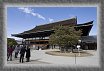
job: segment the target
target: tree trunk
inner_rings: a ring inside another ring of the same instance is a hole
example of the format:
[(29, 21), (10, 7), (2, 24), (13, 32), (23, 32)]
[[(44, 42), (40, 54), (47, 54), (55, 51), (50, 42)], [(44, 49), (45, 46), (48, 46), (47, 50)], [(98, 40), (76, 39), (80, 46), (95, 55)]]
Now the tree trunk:
[(71, 45), (71, 51), (73, 54), (73, 47)]
[(62, 47), (60, 47), (60, 52), (64, 52), (64, 48)]

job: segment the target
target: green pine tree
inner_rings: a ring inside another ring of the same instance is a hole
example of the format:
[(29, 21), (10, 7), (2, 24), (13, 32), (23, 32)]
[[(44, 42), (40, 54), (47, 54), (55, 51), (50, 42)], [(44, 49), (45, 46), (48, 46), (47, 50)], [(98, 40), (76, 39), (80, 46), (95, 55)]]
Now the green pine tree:
[(75, 27), (73, 26), (64, 26), (61, 25), (54, 27), (54, 33), (50, 35), (49, 40), (50, 45), (58, 45), (59, 46), (61, 51), (63, 51), (65, 49), (70, 48), (72, 51), (73, 53), (73, 45), (76, 45), (78, 43), (78, 39), (79, 40), (82, 33), (81, 34), (81, 30), (75, 30)]

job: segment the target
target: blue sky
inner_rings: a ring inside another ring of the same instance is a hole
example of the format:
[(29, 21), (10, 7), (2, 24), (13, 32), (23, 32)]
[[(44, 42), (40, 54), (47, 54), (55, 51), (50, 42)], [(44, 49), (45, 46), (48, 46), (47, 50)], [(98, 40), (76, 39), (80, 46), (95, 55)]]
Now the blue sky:
[(38, 25), (47, 24), (51, 22), (54, 22), (62, 20), (69, 19), (73, 17), (77, 16), (77, 20), (78, 24), (84, 23), (87, 22), (94, 20), (92, 30), (91, 28), (90, 35), (97, 35), (97, 7), (7, 7), (7, 37), (9, 37), (13, 38), (17, 39), (19, 38), (13, 37), (10, 35), (13, 34), (17, 34), (22, 32), (25, 31), (29, 30), (33, 28)]

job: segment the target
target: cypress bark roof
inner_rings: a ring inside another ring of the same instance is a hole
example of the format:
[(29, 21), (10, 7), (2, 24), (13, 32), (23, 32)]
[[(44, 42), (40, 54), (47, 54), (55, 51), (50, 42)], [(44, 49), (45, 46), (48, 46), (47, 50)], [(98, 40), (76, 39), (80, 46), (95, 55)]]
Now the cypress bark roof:
[(61, 21), (56, 22), (43, 25), (36, 26), (36, 27), (30, 30), (22, 32), (25, 33), (29, 33), (41, 31), (48, 30), (52, 30), (53, 28), (54, 27), (60, 25), (64, 26), (71, 25), (76, 25), (77, 23), (77, 18), (73, 18), (69, 19)]
[(54, 29), (52, 29), (56, 26), (60, 25), (65, 26), (70, 25), (74, 25), (76, 30), (79, 29), (81, 29), (83, 34), (80, 36), (88, 36), (91, 29), (93, 25), (92, 23), (94, 22), (92, 21), (81, 24), (77, 24), (77, 18), (72, 18), (70, 19), (69, 19), (61, 21), (56, 22), (43, 25), (36, 26), (36, 27), (27, 31), (21, 32), (23, 33), (15, 34), (10, 34), (13, 36), (23, 38), (27, 38), (40, 37), (44, 37), (52, 35), (50, 34), (54, 32)]

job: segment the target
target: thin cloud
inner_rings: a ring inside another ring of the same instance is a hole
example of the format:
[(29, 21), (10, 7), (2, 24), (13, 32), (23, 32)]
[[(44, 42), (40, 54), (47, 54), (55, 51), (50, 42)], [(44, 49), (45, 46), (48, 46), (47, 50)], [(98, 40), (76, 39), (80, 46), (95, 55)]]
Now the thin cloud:
[(25, 13), (30, 13), (30, 15), (33, 11), (33, 9), (24, 7), (21, 7), (17, 9), (23, 10), (21, 11)]
[(40, 14), (39, 13), (35, 13), (33, 9), (31, 8), (23, 7), (22, 7), (18, 8), (18, 9), (27, 14), (31, 14), (33, 16), (37, 17), (41, 19), (46, 20), (46, 18)]
[(35, 13), (34, 13), (30, 13), (34, 16), (38, 15)]
[(54, 21), (54, 19), (50, 18), (46, 18), (42, 15), (38, 13), (34, 12), (34, 9), (26, 7), (19, 7), (18, 9), (27, 14), (29, 14), (35, 17), (45, 20), (47, 19), (50, 23)]
[(55, 19), (49, 18), (49, 22), (53, 22), (54, 20)]
[(41, 15), (37, 13), (37, 15), (36, 13), (37, 17), (42, 19), (45, 20), (45, 19), (46, 18)]

